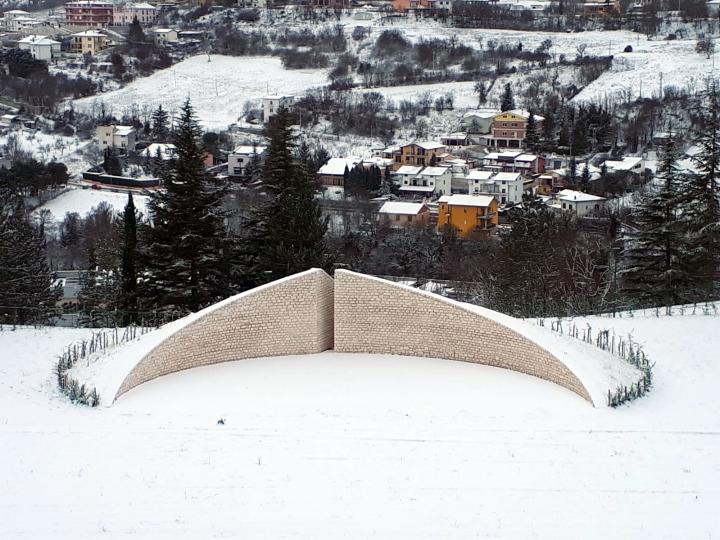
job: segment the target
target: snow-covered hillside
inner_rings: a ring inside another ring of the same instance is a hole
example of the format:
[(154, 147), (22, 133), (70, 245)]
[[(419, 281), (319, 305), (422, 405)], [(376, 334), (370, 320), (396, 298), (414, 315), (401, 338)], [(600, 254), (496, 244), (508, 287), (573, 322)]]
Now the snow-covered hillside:
[(571, 392), (532, 377), (478, 365), (404, 357), (325, 354), (297, 357), (249, 360), (188, 371), (158, 379), (133, 390), (109, 408), (89, 409), (72, 406), (55, 391), (51, 373), (54, 353), (89, 330), (25, 329), (0, 332), (0, 515), (0, 538), (221, 538), (565, 538), (715, 538), (720, 532), (714, 509), (719, 506), (720, 401), (715, 386), (720, 376), (718, 318), (711, 316), (590, 319), (595, 329), (612, 325), (619, 334), (632, 333), (656, 363), (655, 386), (648, 396), (620, 409), (594, 408)]
[(298, 70), (286, 70), (278, 57), (234, 57), (218, 55), (199, 55), (187, 59), (167, 69), (159, 71), (148, 77), (139, 79), (121, 89), (97, 96), (76, 100), (75, 105), (78, 110), (88, 111), (94, 109), (99, 110), (99, 102), (103, 101), (107, 110), (117, 115), (142, 107), (152, 110), (161, 105), (172, 114), (177, 112), (184, 101), (189, 97), (203, 126), (208, 129), (225, 129), (242, 115), (245, 102), (253, 99), (258, 106), (261, 98), (269, 94), (300, 95), (310, 88), (327, 84), (327, 70), (318, 69)]

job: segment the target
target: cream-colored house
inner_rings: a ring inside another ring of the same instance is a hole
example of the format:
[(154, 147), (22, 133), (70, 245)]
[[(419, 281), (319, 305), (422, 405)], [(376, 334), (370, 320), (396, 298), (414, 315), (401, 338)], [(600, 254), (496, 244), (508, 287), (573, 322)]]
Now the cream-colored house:
[(135, 149), (136, 135), (135, 130), (132, 126), (112, 125), (102, 125), (96, 127), (96, 134), (99, 140), (100, 147), (103, 151), (107, 148), (113, 148), (119, 150), (124, 153)]
[(164, 45), (170, 43), (174, 43), (178, 41), (178, 33), (176, 30), (168, 28), (158, 28), (153, 30), (153, 34), (155, 42), (160, 45)]
[(86, 30), (88, 31), (79, 32), (71, 35), (71, 51), (75, 53), (95, 55), (109, 47), (111, 43), (109, 38), (104, 34), (96, 30)]

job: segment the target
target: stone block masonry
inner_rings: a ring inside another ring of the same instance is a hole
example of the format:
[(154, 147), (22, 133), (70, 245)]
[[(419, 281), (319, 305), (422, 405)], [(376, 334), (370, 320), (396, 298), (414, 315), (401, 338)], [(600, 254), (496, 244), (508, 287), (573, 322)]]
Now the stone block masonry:
[(184, 323), (139, 361), (121, 384), (115, 399), (136, 386), (161, 376), (191, 368), (224, 362), (257, 357), (318, 353), (333, 348), (334, 323), (333, 312), (334, 298), (333, 279), (322, 270), (313, 269), (268, 284), (224, 300), (184, 319)]
[(574, 392), (592, 403), (589, 393), (577, 376), (560, 360), (532, 340), (516, 331), (457, 302), (435, 295), (376, 278), (338, 269), (335, 273), (335, 324), (334, 349), (339, 352), (362, 353), (388, 353), (401, 355), (440, 358), (477, 363), (518, 371), (555, 383)]
[[(488, 365), (525, 373), (564, 386), (597, 406), (603, 400), (606, 390), (597, 395), (596, 381), (602, 362), (588, 357), (589, 372), (578, 367), (577, 362), (566, 363), (559, 359), (564, 354), (569, 362), (579, 351), (565, 352), (562, 345), (548, 340), (557, 337), (534, 326), (535, 333), (522, 321), (494, 312), (384, 280), (344, 270), (336, 270), (334, 279), (321, 270), (313, 269), (268, 284), (227, 299), (164, 327), (156, 335), (157, 345), (142, 358), (124, 379), (114, 398), (143, 383), (165, 375), (196, 367), (249, 358), (317, 353), (333, 348), (338, 352), (391, 354), (448, 359)], [(578, 374), (595, 385), (590, 393)], [(584, 357), (591, 353), (580, 351), (579, 355)]]

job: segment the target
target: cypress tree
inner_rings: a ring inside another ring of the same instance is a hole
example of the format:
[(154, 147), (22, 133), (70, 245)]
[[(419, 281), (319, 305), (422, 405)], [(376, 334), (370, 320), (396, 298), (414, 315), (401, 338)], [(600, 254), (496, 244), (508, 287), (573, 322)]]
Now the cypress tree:
[(122, 220), (123, 230), (122, 240), (121, 279), (121, 305), (124, 311), (123, 320), (124, 325), (138, 322), (137, 311), (137, 271), (136, 267), (137, 235), (137, 214), (133, 199), (132, 192), (128, 192), (128, 201), (125, 207)]
[(201, 130), (196, 121), (193, 109), (188, 99), (183, 106), (174, 141), (177, 153), (176, 159), (162, 171), (162, 175), (165, 191), (151, 194), (149, 204), (151, 225), (144, 226), (140, 252), (142, 265), (149, 278), (144, 284), (144, 294), (153, 307), (171, 307), (183, 311), (195, 311), (228, 295), (229, 291), (227, 277), (223, 272), (225, 242), (224, 215), (221, 206), (225, 190), (213, 185), (204, 165), (202, 149), (200, 145)]

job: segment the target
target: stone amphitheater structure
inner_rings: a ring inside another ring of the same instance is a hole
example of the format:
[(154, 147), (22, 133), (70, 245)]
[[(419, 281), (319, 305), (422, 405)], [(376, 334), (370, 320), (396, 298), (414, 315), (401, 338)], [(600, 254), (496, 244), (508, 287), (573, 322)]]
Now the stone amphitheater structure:
[(196, 367), (249, 358), (319, 353), (330, 349), (350, 353), (378, 353), (440, 358), (477, 363), (522, 372), (563, 386), (593, 403), (593, 398), (581, 379), (569, 366), (517, 325), (516, 319), (392, 282), (344, 270), (336, 270), (334, 279), (320, 269), (312, 269), (268, 284), (227, 299), (175, 323), (171, 333), (141, 359), (126, 377), (118, 389), (115, 399), (140, 384), (168, 374)]

